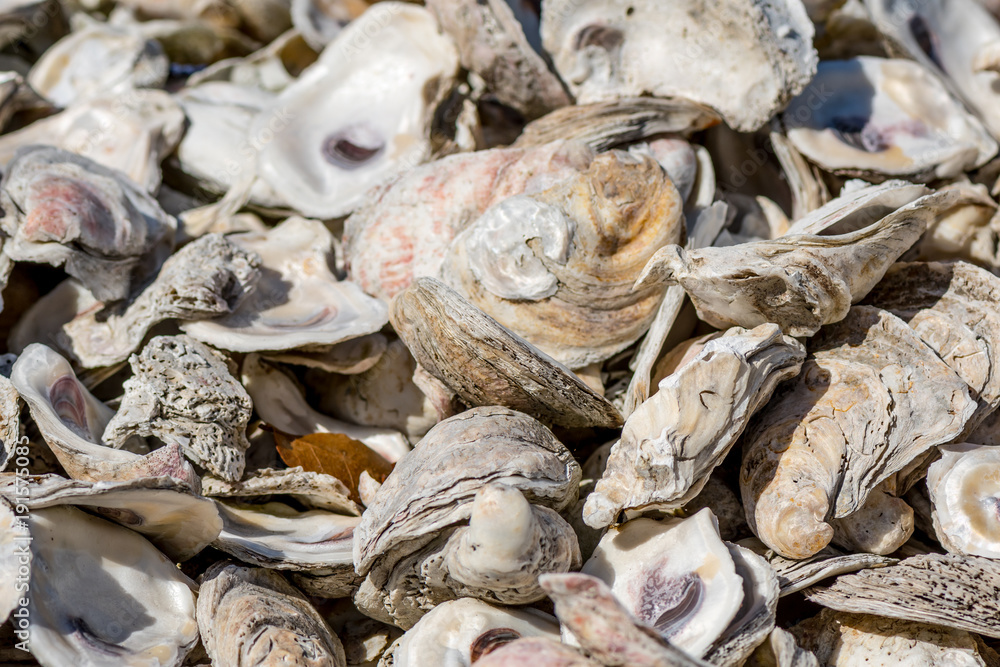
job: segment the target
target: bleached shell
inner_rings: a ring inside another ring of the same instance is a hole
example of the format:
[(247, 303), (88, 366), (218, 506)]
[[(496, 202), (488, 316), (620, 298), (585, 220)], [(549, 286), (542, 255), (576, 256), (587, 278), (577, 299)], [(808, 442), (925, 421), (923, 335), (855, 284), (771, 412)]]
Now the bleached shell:
[(330, 346), (310, 346), (284, 351), (267, 352), (266, 358), (272, 361), (322, 370), (326, 372), (347, 375), (354, 375), (363, 373), (375, 366), (386, 352), (389, 344), (387, 337), (379, 332), (344, 341)]
[[(322, 218), (342, 217), (357, 208), (369, 188), (428, 159), (431, 155), (430, 124), (438, 101), (449, 92), (458, 68), (458, 56), (451, 39), (439, 34), (433, 16), (424, 8), (397, 2), (380, 3), (349, 24), (323, 52), (320, 58), (258, 114), (250, 129), (251, 138), (269, 130), (270, 141), (264, 142), (257, 155), (258, 173), (278, 195), (304, 215)], [(308, 108), (308, 117), (295, 117)]]
[(791, 630), (804, 649), (811, 651), (816, 655), (811, 664), (827, 667), (850, 667), (861, 664), (904, 664), (919, 667), (947, 664), (959, 667), (985, 667), (993, 663), (980, 653), (978, 639), (968, 632), (940, 626), (904, 621), (872, 615), (852, 614), (824, 610), (819, 615), (794, 626)]
[(241, 370), (242, 381), (253, 402), (258, 415), (262, 420), (279, 430), (297, 436), (320, 432), (341, 433), (361, 441), (391, 462), (395, 462), (411, 449), (404, 436), (397, 431), (387, 428), (360, 426), (335, 419), (314, 410), (306, 401), (303, 391), (296, 381), (277, 366), (265, 362), (257, 355), (251, 354), (244, 359)]
[(164, 212), (153, 198), (137, 187), (122, 173), (70, 152), (53, 147), (29, 146), (18, 150), (5, 171), (0, 192), (0, 205), (4, 213), (0, 226), (11, 237), (3, 246), (3, 253), (14, 260), (44, 262), (57, 266), (63, 265), (67, 273), (77, 278), (100, 300), (124, 299), (155, 272), (173, 249), (176, 221)]
[(18, 538), (24, 538), (28, 536), (26, 526), (22, 528), (19, 518), (15, 512), (14, 504), (5, 498), (0, 498), (0, 573), (2, 577), (0, 585), (0, 619), (5, 623), (10, 614), (18, 607), (19, 601), (22, 597), (21, 592), (17, 590), (17, 572), (19, 564), (30, 567), (31, 559), (30, 551), (19, 558), (18, 553)]
[[(558, 0), (547, 3), (542, 19), (542, 40), (557, 70), (580, 103), (639, 96), (678, 97), (715, 107), (733, 129), (750, 132), (761, 127), (810, 81), (816, 70), (817, 55), (812, 46), (813, 28), (800, 1), (764, 3), (747, 0), (729, 0), (708, 5), (696, 2), (664, 3), (653, 0), (614, 3), (603, 0)], [(717, 67), (719, 61), (729, 63), (726, 67)]]
[(410, 285), (414, 278), (437, 275), (449, 244), (456, 235), (493, 205), (511, 196), (539, 192), (587, 168), (595, 155), (589, 148), (578, 142), (558, 141), (529, 149), (502, 148), (448, 156), (425, 165), (417, 166), (391, 182), (371, 191), (366, 200), (345, 222), (344, 250), (350, 277), (369, 294), (388, 300)]
[(179, 569), (144, 538), (135, 532), (70, 507), (52, 507), (32, 511), (28, 517), (33, 556), (28, 607), (31, 653), (44, 665), (94, 665), (179, 666), (200, 636), (195, 618), (194, 584)]
[(106, 94), (121, 94), (138, 88), (161, 88), (166, 83), (169, 67), (168, 59), (157, 41), (145, 38), (137, 28), (94, 21), (83, 29), (73, 32), (46, 51), (30, 71), (28, 81), (32, 88), (58, 106), (66, 107), (77, 101)]
[(505, 408), (491, 407), (474, 409), (441, 422), (428, 432), (412, 452), (400, 460), (380, 488), (363, 516), (356, 532), (354, 563), (359, 574), (365, 575), (377, 568), (376, 575), (383, 579), (402, 560), (429, 545), (442, 533), (469, 520), (474, 513), (476, 493), (486, 484), (501, 484), (523, 495), (528, 502), (539, 507), (530, 509), (551, 510), (548, 521), (561, 521), (556, 514), (575, 502), (580, 478), (580, 468), (566, 449), (544, 426), (527, 416)]
[(103, 436), (105, 442), (118, 448), (131, 436), (154, 437), (165, 443), (179, 445), (188, 458), (210, 472), (234, 483), (241, 478), (245, 467), (245, 453), (249, 446), (245, 431), (254, 407), (245, 389), (230, 373), (227, 357), (188, 336), (159, 336), (150, 340), (140, 353), (131, 357), (129, 361), (133, 375), (123, 385), (124, 393), (118, 411), (106, 426)]
[(1000, 520), (996, 509), (1000, 491), (1000, 451), (991, 446), (983, 446), (964, 443), (939, 447), (942, 459), (931, 464), (927, 476), (927, 485), (931, 500), (934, 532), (941, 543), (949, 552), (995, 558), (1000, 558)]
[(338, 281), (330, 269), (334, 256), (334, 239), (328, 229), (318, 221), (294, 217), (264, 233), (254, 232), (226, 237), (247, 253), (261, 257), (261, 277), (251, 295), (230, 312), (214, 319), (182, 323), (181, 328), (190, 336), (223, 349), (244, 352), (291, 349), (305, 346), (330, 345), (379, 331), (388, 321), (387, 309), (384, 303), (368, 296), (351, 281)]
[(882, 482), (870, 492), (862, 505), (855, 512), (840, 518), (833, 518), (828, 521), (833, 528), (832, 542), (850, 551), (880, 554), (892, 554), (903, 546), (912, 535), (915, 527), (914, 510), (902, 499), (896, 496), (896, 477), (891, 477)]
[(206, 572), (200, 587), (198, 603), (198, 621), (206, 651), (214, 664), (221, 667), (249, 664), (306, 664), (317, 667), (347, 667), (343, 645), (324, 619), (301, 593), (286, 582), (280, 574), (266, 569), (241, 567), (227, 562), (213, 564)]
[(720, 638), (711, 648), (707, 660), (716, 665), (743, 665), (756, 647), (763, 643), (774, 628), (779, 594), (779, 585), (777, 575), (766, 560), (750, 550), (735, 544), (726, 543), (738, 575), (743, 579), (744, 597), (739, 610)]
[(584, 656), (581, 652), (560, 642), (540, 637), (529, 637), (515, 640), (492, 651), (478, 661), (480, 667), (519, 667), (528, 664), (538, 667), (597, 667), (601, 664)]
[(214, 502), (193, 494), (188, 486), (168, 477), (149, 477), (120, 482), (86, 482), (78, 480), (67, 480), (56, 475), (48, 475), (28, 477), (19, 482), (9, 479), (0, 480), (0, 494), (13, 501), (18, 497), (29, 511), (57, 506), (72, 506), (86, 508), (102, 517), (142, 534), (173, 560), (183, 561), (192, 557), (216, 539), (222, 528), (222, 523)]
[[(517, 111), (530, 120), (556, 108), (570, 104), (571, 100), (559, 78), (549, 68), (545, 59), (530, 42), (531, 25), (521, 25), (515, 13), (515, 7), (502, 0), (489, 0), (482, 2), (475, 0), (431, 0), (428, 5), (444, 31), (454, 38), (463, 67), (479, 75), (499, 102)], [(537, 22), (534, 34), (537, 40)]]
[(1000, 301), (1000, 277), (965, 262), (936, 263), (898, 263), (892, 266), (880, 282), (865, 299), (864, 303), (883, 308), (904, 320), (969, 386), (970, 393), (977, 402), (976, 411), (968, 421), (963, 434), (969, 434), (1000, 406)]
[(627, 610), (641, 622), (650, 626), (672, 644), (696, 657), (704, 656), (724, 632), (739, 610), (744, 597), (743, 579), (736, 571), (729, 551), (719, 536), (716, 522), (710, 510), (704, 509), (688, 519), (659, 521), (639, 518), (608, 530), (592, 556), (581, 571), (604, 581)]
[(0, 165), (9, 165), (19, 148), (34, 144), (52, 145), (90, 159), (106, 167), (120, 171), (151, 194), (159, 188), (161, 179), (160, 162), (177, 148), (185, 131), (185, 114), (180, 105), (167, 93), (157, 90), (138, 90), (124, 96), (100, 96), (77, 102), (59, 113), (39, 120), (0, 137)]
[(186, 462), (177, 446), (166, 446), (144, 455), (106, 446), (101, 440), (101, 435), (114, 413), (90, 393), (77, 379), (68, 361), (46, 346), (35, 343), (26, 347), (15, 363), (11, 375), (11, 381), (29, 407), (33, 419), (46, 442), (70, 478), (91, 482), (116, 481), (168, 475), (179, 481), (187, 482), (196, 492), (201, 486), (190, 464)]
[[(354, 14), (358, 7), (338, 0), (291, 0), (290, 7), (290, 13), (293, 25), (311, 47), (319, 51), (336, 38), (346, 24), (358, 17)], [(367, 3), (360, 3), (362, 9), (367, 9)]]
[(441, 270), (442, 279), (479, 308), (559, 362), (575, 369), (604, 360), (635, 342), (648, 328), (663, 296), (660, 289), (631, 290), (633, 283), (650, 257), (662, 246), (682, 240), (681, 197), (654, 159), (613, 150), (594, 157), (587, 170), (538, 193), (512, 197), (492, 207), (453, 240)]
[(1000, 219), (995, 218), (998, 204), (990, 197), (985, 186), (966, 183), (957, 183), (948, 187), (960, 190), (961, 198), (952, 208), (940, 212), (919, 243), (903, 258), (908, 260), (933, 261), (962, 260), (995, 271), (1000, 267), (998, 252), (1000, 233)]
[(812, 341), (810, 352), (796, 381), (784, 385), (747, 428), (739, 483), (749, 524), (759, 538), (786, 558), (803, 558), (818, 552), (831, 540), (832, 530), (825, 519), (844, 517), (860, 509), (873, 488), (935, 445), (947, 443), (960, 434), (975, 408), (966, 385), (904, 322), (887, 312), (868, 306), (854, 306), (842, 322), (828, 326)]
[(820, 667), (816, 657), (811, 651), (799, 647), (793, 635), (789, 632), (779, 627), (775, 627), (767, 637), (767, 641), (759, 647), (746, 663), (747, 667)]
[(599, 528), (611, 524), (622, 510), (651, 509), (676, 509), (684, 506), (701, 491), (714, 468), (720, 464), (739, 437), (753, 413), (767, 402), (778, 383), (797, 375), (806, 352), (799, 342), (782, 334), (775, 324), (764, 324), (751, 331), (735, 328), (708, 343), (697, 357), (661, 383), (657, 393), (641, 405), (626, 421), (620, 441), (612, 447), (606, 470), (584, 507), (584, 517), (589, 526)]
[(930, 188), (900, 180), (889, 180), (880, 184), (861, 187), (847, 191), (843, 188), (841, 195), (797, 220), (790, 227), (785, 235), (810, 234), (819, 234), (834, 235), (845, 234), (866, 227), (924, 196), (931, 193)]
[(559, 626), (554, 618), (535, 609), (508, 609), (494, 606), (470, 597), (441, 603), (429, 612), (388, 649), (381, 661), (394, 667), (420, 667), (424, 665), (453, 665), (457, 667), (468, 667), (499, 647), (522, 637), (542, 637), (559, 641)]
[(913, 61), (861, 57), (850, 60), (823, 62), (809, 87), (789, 104), (782, 117), (790, 141), (804, 156), (824, 169), (836, 173), (856, 174), (873, 172), (883, 176), (901, 176), (920, 179), (951, 178), (983, 164), (996, 153), (997, 144), (978, 120), (966, 111), (931, 71)]
[(244, 250), (220, 234), (205, 235), (185, 246), (166, 260), (155, 280), (130, 302), (109, 312), (93, 307), (81, 313), (65, 324), (57, 337), (60, 346), (70, 352), (85, 367), (109, 366), (123, 361), (139, 347), (150, 329), (163, 320), (209, 318), (231, 313), (253, 290), (261, 274), (259, 255)]
[(249, 472), (240, 481), (230, 482), (217, 477), (205, 475), (202, 480), (202, 491), (205, 496), (223, 498), (240, 498), (244, 499), (274, 495), (290, 495), (307, 507), (326, 510), (340, 514), (360, 516), (362, 510), (349, 497), (349, 491), (342, 481), (330, 475), (309, 471), (304, 471), (300, 465), (291, 468), (275, 469), (262, 469)]
[(798, 234), (722, 248), (710, 247), (688, 251), (678, 246), (666, 246), (652, 257), (635, 284), (641, 288), (660, 283), (680, 284), (692, 299), (700, 318), (717, 327), (741, 326), (750, 328), (773, 321), (791, 336), (812, 336), (825, 324), (837, 322), (845, 317), (852, 303), (859, 301), (877, 284), (891, 264), (919, 239), (937, 210), (949, 206), (958, 194), (944, 190), (920, 199), (859, 230), (837, 235)]
[(444, 284), (432, 278), (418, 278), (412, 285), (395, 297), (391, 305), (390, 320), (397, 333), (422, 367), (452, 390), (470, 406), (502, 405), (525, 412), (547, 422), (567, 426), (619, 426), (622, 419), (616, 408), (566, 368), (505, 328)]
[(1000, 39), (1000, 26), (984, 7), (973, 0), (890, 1), (886, 0), (865, 0), (865, 6), (870, 13), (872, 21), (892, 47), (920, 63), (938, 75), (982, 120), (994, 137), (1000, 137), (1000, 113), (997, 109), (998, 95), (995, 85), (1000, 79), (1000, 75), (981, 60)]
[(842, 575), (829, 586), (809, 588), (805, 593), (808, 600), (839, 611), (870, 614), (954, 628), (992, 637), (1000, 637), (1000, 612), (992, 602), (995, 591), (1000, 583), (1000, 564), (993, 560), (981, 557), (934, 553), (907, 558), (897, 564), (877, 569), (867, 569), (855, 574)]

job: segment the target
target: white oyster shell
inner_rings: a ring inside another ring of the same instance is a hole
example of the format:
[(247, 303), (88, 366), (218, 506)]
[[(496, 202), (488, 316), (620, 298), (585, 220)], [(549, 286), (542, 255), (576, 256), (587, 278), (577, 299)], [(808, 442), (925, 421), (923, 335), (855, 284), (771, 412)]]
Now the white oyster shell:
[(983, 164), (997, 152), (997, 143), (976, 118), (967, 112), (930, 70), (913, 61), (861, 57), (850, 60), (820, 62), (817, 75), (804, 93), (790, 102), (782, 117), (790, 142), (806, 157), (826, 170), (838, 173), (865, 173), (922, 178), (951, 178)]
[(70, 507), (52, 507), (32, 511), (28, 518), (33, 556), (28, 610), (30, 615), (30, 648), (34, 656), (45, 666), (75, 665), (156, 667), (179, 666), (198, 640), (193, 583), (143, 537), (134, 532)]
[[(646, 95), (689, 99), (716, 108), (732, 128), (750, 132), (762, 126), (810, 81), (816, 70), (817, 55), (812, 46), (813, 28), (800, 1), (761, 2), (753, 0), (730, 0), (708, 4), (691, 1), (665, 3), (654, 0), (636, 0), (626, 3), (601, 0), (547, 0), (542, 16), (542, 38), (556, 68), (580, 103)], [(719, 60), (729, 64), (719, 68)]]
[(710, 510), (704, 509), (688, 519), (659, 521), (641, 518), (609, 529), (581, 571), (607, 583), (617, 598), (638, 620), (652, 627), (673, 645), (697, 657), (704, 656), (722, 635), (739, 610), (744, 597), (743, 579), (736, 571), (730, 552), (719, 536), (716, 521)]
[(993, 446), (962, 444), (940, 446), (942, 458), (931, 464), (926, 478), (931, 500), (934, 530), (939, 541), (950, 552), (996, 558), (1000, 558), (1000, 518), (996, 509), (1000, 498), (1000, 451)]
[(181, 328), (190, 336), (223, 349), (244, 352), (267, 350), (283, 350), (314, 345), (330, 345), (379, 331), (389, 320), (385, 303), (364, 294), (354, 282), (337, 280), (330, 268), (334, 258), (334, 239), (328, 229), (318, 221), (293, 217), (265, 233), (254, 232), (229, 236), (230, 240), (249, 254), (255, 254), (261, 258), (261, 277), (253, 293), (228, 314), (209, 320), (182, 323)]
[[(398, 2), (383, 2), (365, 12), (360, 18), (347, 26), (316, 62), (259, 114), (250, 128), (251, 137), (270, 133), (257, 157), (258, 172), (276, 193), (300, 212), (313, 217), (330, 218), (348, 214), (360, 204), (367, 189), (431, 157), (430, 125), (438, 100), (450, 90), (458, 65), (458, 55), (450, 39), (439, 34), (436, 23), (427, 9)], [(295, 115), (308, 108), (310, 117), (277, 123), (275, 119)]]

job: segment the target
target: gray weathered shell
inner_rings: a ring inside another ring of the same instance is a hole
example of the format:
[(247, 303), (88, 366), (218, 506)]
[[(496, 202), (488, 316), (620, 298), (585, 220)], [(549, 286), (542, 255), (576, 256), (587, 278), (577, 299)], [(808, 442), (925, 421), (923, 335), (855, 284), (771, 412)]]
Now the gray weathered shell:
[(189, 486), (167, 477), (148, 477), (121, 482), (86, 482), (79, 480), (68, 480), (52, 474), (23, 479), (16, 483), (7, 479), (0, 480), (0, 494), (14, 501), (16, 497), (23, 496), (18, 500), (30, 511), (57, 506), (72, 506), (86, 508), (102, 517), (142, 534), (172, 559), (180, 561), (189, 559), (214, 541), (222, 529), (222, 523), (215, 505), (211, 500), (191, 494)]
[(232, 482), (239, 480), (244, 470), (244, 455), (249, 446), (246, 431), (253, 405), (245, 389), (230, 373), (228, 361), (221, 353), (187, 336), (159, 336), (150, 340), (140, 353), (129, 358), (133, 376), (125, 381), (119, 410), (105, 428), (103, 439), (112, 446), (119, 447), (131, 436), (154, 437), (165, 443), (179, 445), (189, 459), (210, 472)]
[(672, 183), (654, 158), (613, 150), (596, 156), (586, 170), (537, 193), (511, 197), (492, 207), (451, 241), (441, 272), (442, 280), (479, 308), (553, 358), (573, 369), (603, 361), (632, 344), (649, 328), (663, 295), (660, 289), (632, 290), (632, 285), (653, 253), (668, 244), (680, 242), (683, 233), (682, 202)]
[[(799, 94), (815, 73), (817, 58), (811, 42), (814, 30), (800, 2), (763, 3), (731, 0), (707, 6), (693, 2), (663, 4), (654, 0), (639, 0), (628, 3), (610, 3), (599, 0), (561, 0), (547, 3), (542, 21), (543, 42), (561, 76), (580, 103), (643, 95), (684, 98), (716, 108), (732, 127), (745, 132), (758, 129), (794, 95)], [(728, 67), (717, 67), (718, 59), (724, 59)]]
[(947, 443), (960, 434), (975, 408), (966, 384), (898, 317), (870, 306), (854, 306), (843, 321), (826, 327), (812, 341), (810, 352), (796, 381), (785, 385), (747, 428), (740, 482), (747, 518), (758, 537), (783, 556), (800, 559), (816, 553), (829, 543), (834, 529), (825, 520), (845, 517), (859, 510), (875, 487), (935, 445)]
[(831, 586), (811, 588), (805, 592), (807, 599), (838, 611), (870, 614), (955, 628), (992, 637), (1000, 637), (1000, 611), (993, 602), (996, 590), (1000, 587), (1000, 565), (995, 560), (974, 556), (929, 554), (922, 556), (915, 556), (884, 568), (864, 570), (855, 574), (841, 575)]
[(75, 154), (54, 147), (30, 146), (19, 150), (4, 172), (0, 201), (4, 213), (0, 226), (11, 238), (3, 246), (3, 253), (16, 261), (32, 261), (64, 266), (66, 272), (80, 280), (99, 300), (118, 300), (126, 298), (156, 271), (173, 249), (176, 221), (164, 212), (152, 197), (134, 184), (122, 173)]
[(185, 246), (167, 260), (154, 281), (129, 303), (109, 313), (93, 308), (75, 317), (64, 325), (58, 339), (63, 347), (69, 351), (86, 367), (108, 366), (123, 361), (140, 346), (147, 332), (155, 325), (165, 320), (207, 318), (231, 313), (253, 289), (260, 275), (260, 258), (254, 253), (246, 251), (219, 234), (208, 234)]
[(16, 453), (14, 449), (19, 440), (21, 427), (20, 416), (22, 403), (17, 390), (8, 378), (0, 373), (0, 472), (5, 468)]
[(772, 241), (761, 241), (722, 248), (709, 248), (687, 251), (678, 246), (667, 246), (655, 254), (636, 283), (638, 288), (660, 283), (682, 285), (698, 309), (699, 317), (718, 328), (733, 326), (753, 327), (766, 322), (775, 322), (787, 335), (812, 336), (824, 325), (844, 319), (851, 304), (861, 300), (878, 282), (891, 264), (920, 238), (938, 207), (943, 207), (956, 197), (956, 193), (940, 192), (916, 201), (859, 230), (834, 236), (809, 234), (786, 235)]
[(212, 663), (218, 667), (234, 667), (251, 664), (306, 664), (317, 667), (347, 667), (343, 645), (323, 618), (302, 594), (286, 582), (279, 573), (265, 569), (241, 567), (227, 562), (219, 562), (206, 571), (200, 587), (198, 603), (198, 620), (203, 642)]
[(626, 421), (620, 441), (612, 447), (605, 472), (584, 507), (584, 519), (594, 528), (610, 525), (621, 511), (643, 509), (675, 509), (683, 506), (700, 492), (713, 469), (720, 464), (740, 436), (753, 413), (767, 402), (778, 383), (797, 375), (806, 352), (799, 342), (782, 334), (775, 324), (764, 324), (750, 331), (735, 328), (708, 343), (697, 357), (660, 383), (659, 391), (639, 407)]
[(419, 278), (393, 300), (390, 309), (390, 321), (419, 364), (471, 406), (502, 405), (525, 412), (547, 422), (567, 426), (617, 426), (621, 424), (620, 414), (609, 402), (591, 389), (563, 365), (539, 351), (439, 281), (428, 278)]

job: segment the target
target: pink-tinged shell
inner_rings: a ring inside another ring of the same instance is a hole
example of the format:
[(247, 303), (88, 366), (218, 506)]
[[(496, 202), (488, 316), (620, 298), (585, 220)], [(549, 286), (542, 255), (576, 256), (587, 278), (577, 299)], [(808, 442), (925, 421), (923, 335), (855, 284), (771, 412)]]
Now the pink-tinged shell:
[(511, 196), (542, 191), (557, 182), (587, 169), (593, 157), (591, 150), (581, 143), (560, 141), (529, 149), (503, 148), (451, 156), (417, 168), (371, 193), (368, 203), (346, 220), (344, 242), (349, 275), (367, 293), (388, 300), (407, 287), (417, 277), (436, 275), (451, 240), (491, 206)]

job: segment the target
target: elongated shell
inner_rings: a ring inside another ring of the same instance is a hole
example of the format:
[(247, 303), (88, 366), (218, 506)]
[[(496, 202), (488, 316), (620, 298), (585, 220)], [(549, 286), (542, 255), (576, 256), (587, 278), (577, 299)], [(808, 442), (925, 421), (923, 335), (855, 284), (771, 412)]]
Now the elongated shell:
[(619, 426), (622, 419), (616, 408), (586, 385), (563, 365), (534, 348), (439, 281), (421, 277), (392, 301), (389, 320), (419, 364), (471, 406), (502, 405), (526, 412), (547, 422), (568, 426)]
[(622, 510), (651, 509), (675, 509), (684, 506), (702, 490), (713, 468), (720, 464), (739, 437), (753, 413), (768, 401), (777, 383), (797, 375), (806, 352), (798, 341), (782, 335), (776, 325), (764, 324), (751, 331), (735, 328), (706, 344), (702, 352), (675, 374), (661, 382), (659, 391), (639, 407), (626, 421), (621, 440), (612, 447), (606, 470), (584, 507), (584, 520), (595, 529), (611, 524)]
[(795, 336), (812, 336), (823, 326), (843, 319), (851, 305), (862, 298), (877, 284), (893, 261), (914, 244), (926, 228), (937, 207), (945, 207), (956, 195), (942, 191), (916, 201), (857, 231), (839, 235), (786, 235), (772, 241), (760, 241), (722, 248), (712, 247), (688, 251), (678, 246), (666, 246), (652, 257), (636, 283), (639, 288), (661, 283), (680, 283), (695, 304), (700, 318), (719, 328), (734, 326), (754, 327), (767, 322), (777, 323), (785, 333)]
[(656, 161), (649, 157), (634, 157), (626, 152), (613, 151), (598, 155), (586, 171), (536, 194), (511, 197), (491, 208), (453, 240), (441, 272), (443, 280), (478, 307), (558, 361), (576, 369), (606, 359), (636, 341), (648, 327), (663, 296), (660, 289), (634, 291), (630, 288), (651, 256), (662, 246), (682, 240), (681, 197)]
[(784, 386), (748, 428), (739, 483), (749, 523), (759, 538), (786, 558), (804, 558), (820, 551), (832, 538), (833, 529), (825, 522), (830, 517), (846, 517), (859, 509), (876, 486), (936, 444), (944, 444), (959, 435), (976, 407), (964, 382), (900, 319), (883, 310), (856, 305), (842, 322), (828, 327), (811, 343), (811, 352), (795, 382)]

